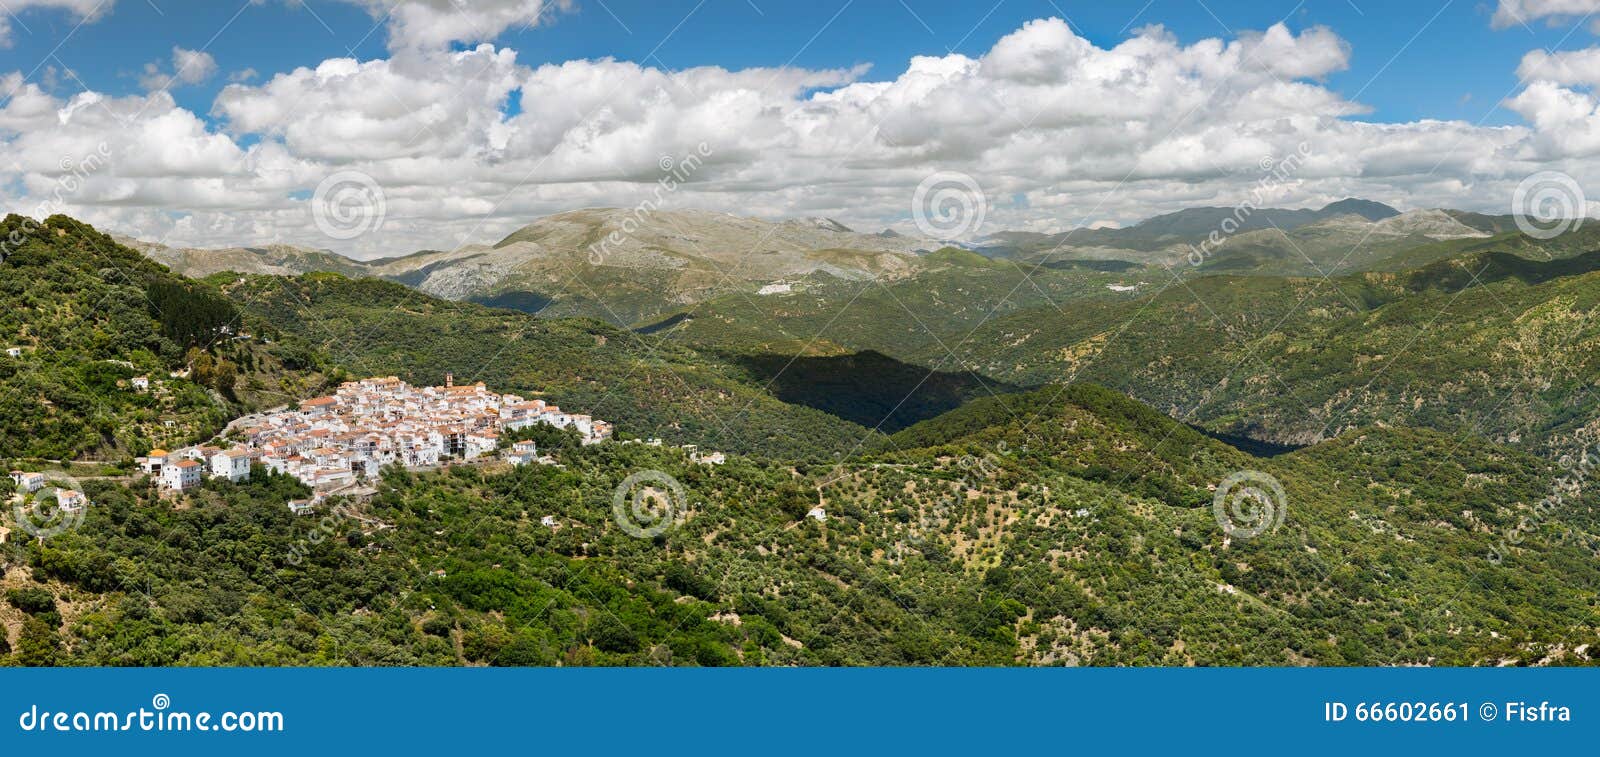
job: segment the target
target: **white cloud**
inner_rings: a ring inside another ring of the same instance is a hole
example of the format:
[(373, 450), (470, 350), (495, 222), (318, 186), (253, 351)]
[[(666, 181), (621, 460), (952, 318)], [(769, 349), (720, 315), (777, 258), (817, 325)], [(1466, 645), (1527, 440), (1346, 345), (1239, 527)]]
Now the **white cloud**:
[(161, 62), (152, 62), (145, 64), (143, 73), (140, 78), (140, 85), (149, 91), (166, 90), (180, 86), (198, 84), (208, 79), (216, 73), (217, 65), (213, 56), (204, 51), (192, 50), (176, 46), (172, 50), (170, 74), (164, 70)]
[(13, 42), (12, 21), (28, 9), (51, 9), (64, 10), (81, 22), (87, 22), (99, 19), (111, 10), (115, 0), (7, 0), (4, 4), (4, 12), (0, 14), (0, 48), (9, 48)]
[[(1356, 195), (1409, 207), (1455, 207), (1505, 213), (1515, 183), (1533, 170), (1561, 167), (1584, 181), (1600, 181), (1600, 168), (1582, 160), (1600, 149), (1595, 103), (1565, 85), (1586, 80), (1591, 65), (1577, 56), (1523, 63), (1530, 71), (1550, 69), (1509, 103), (1529, 126), (1481, 127), (1454, 120), (1383, 124), (1357, 120), (1366, 110), (1318, 81), (1348, 65), (1350, 46), (1327, 28), (1270, 29), (1184, 45), (1161, 27), (1149, 27), (1108, 49), (1077, 36), (1063, 20), (1044, 19), (1025, 24), (982, 54), (914, 57), (905, 72), (889, 80), (866, 81), (867, 70), (693, 68), (676, 72), (605, 58), (526, 67), (512, 50), (486, 44), (454, 52), (435, 45), (485, 32), (400, 30), (392, 57), (378, 60), (331, 59), (256, 83), (231, 83), (215, 98), (213, 127), (162, 93), (113, 99), (88, 92), (63, 100), (13, 74), (0, 84), (18, 93), (0, 106), (0, 149), (29, 159), (18, 169), (0, 165), (0, 187), (23, 185), (28, 196), (7, 199), (20, 208), (55, 184), (61, 159), (110, 143), (113, 159), (72, 197), (74, 211), (94, 222), (183, 245), (227, 245), (290, 242), (370, 256), (493, 240), (541, 215), (584, 206), (631, 205), (655, 193), (663, 156), (680, 157), (704, 144), (710, 156), (665, 203), (770, 217), (828, 215), (860, 228), (909, 227), (910, 197), (920, 180), (938, 170), (972, 174), (990, 195), (989, 221), (974, 233), (1121, 223), (1195, 204), (1229, 204), (1247, 196), (1263, 175), (1262, 163), (1306, 149), (1306, 163), (1268, 201), (1297, 207)], [(347, 244), (318, 235), (303, 198), (337, 169), (363, 171), (383, 185), (388, 209), (383, 229)], [(526, 23), (529, 3), (473, 3), (473, 13)]]
[(388, 28), (390, 49), (441, 49), (453, 42), (474, 42), (494, 40), (504, 32), (517, 28), (536, 26), (553, 13), (570, 7), (572, 0), (424, 0), (344, 0), (366, 9), (374, 18), (382, 20)]
[(1600, 0), (1500, 0), (1491, 20), (1492, 27), (1498, 29), (1530, 24), (1542, 19), (1551, 24), (1580, 19), (1588, 19), (1600, 10)]

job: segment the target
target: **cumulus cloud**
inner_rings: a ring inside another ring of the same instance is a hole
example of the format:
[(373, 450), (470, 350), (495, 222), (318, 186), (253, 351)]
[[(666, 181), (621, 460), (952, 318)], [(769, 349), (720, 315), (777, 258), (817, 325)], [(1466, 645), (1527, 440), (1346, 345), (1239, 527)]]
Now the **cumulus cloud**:
[(1600, 0), (1500, 0), (1490, 22), (1493, 28), (1499, 29), (1528, 24), (1542, 19), (1552, 24), (1579, 19), (1586, 20), (1600, 11)]
[(151, 62), (146, 64), (140, 79), (141, 86), (150, 91), (171, 89), (178, 86), (198, 84), (208, 79), (217, 72), (217, 66), (214, 57), (207, 52), (187, 49), (175, 46), (172, 51), (170, 72), (164, 69), (162, 62)]
[(9, 48), (13, 42), (12, 20), (27, 10), (35, 8), (64, 10), (81, 22), (98, 20), (111, 10), (115, 0), (8, 0), (4, 3), (5, 12), (0, 14), (0, 48)]
[(554, 12), (570, 8), (571, 0), (396, 0), (343, 0), (364, 8), (376, 19), (383, 21), (388, 28), (390, 49), (441, 49), (454, 42), (473, 42), (493, 40), (508, 30), (536, 26)]
[[(96, 223), (171, 243), (205, 246), (288, 242), (372, 257), (493, 240), (541, 215), (579, 207), (633, 204), (656, 193), (666, 159), (699, 153), (705, 160), (664, 203), (769, 217), (826, 215), (867, 230), (893, 225), (910, 231), (910, 200), (920, 180), (939, 170), (970, 173), (989, 195), (988, 222), (975, 235), (1007, 228), (1049, 231), (1083, 224), (1114, 225), (1196, 204), (1229, 204), (1250, 195), (1269, 163), (1299, 152), (1309, 157), (1266, 201), (1291, 206), (1316, 205), (1355, 194), (1408, 207), (1451, 207), (1504, 212), (1516, 182), (1532, 171), (1555, 166), (1592, 182), (1600, 173), (1581, 158), (1600, 149), (1595, 104), (1570, 87), (1590, 76), (1586, 60), (1523, 61), (1529, 71), (1549, 69), (1509, 103), (1529, 124), (1498, 128), (1435, 119), (1386, 125), (1359, 120), (1366, 109), (1320, 82), (1349, 63), (1350, 45), (1326, 27), (1269, 29), (1184, 44), (1160, 27), (1146, 27), (1113, 47), (1098, 47), (1057, 18), (1028, 22), (981, 55), (918, 56), (895, 78), (873, 81), (865, 67), (833, 70), (698, 67), (675, 72), (608, 58), (526, 66), (512, 50), (488, 44), (454, 50), (442, 45), (532, 20), (533, 3), (471, 3), (483, 31), (392, 29), (396, 49), (387, 60), (331, 59), (256, 82), (232, 82), (213, 101), (214, 126), (178, 105), (163, 91), (120, 99), (85, 92), (63, 100), (13, 74), (0, 79), (16, 95), (0, 104), (0, 147), (27, 160), (0, 170), (0, 194), (23, 186), (23, 196), (0, 199), (21, 208), (59, 181), (61, 160), (108, 145), (113, 157), (72, 196), (73, 211)], [(383, 187), (388, 210), (382, 230), (347, 242), (318, 235), (305, 199), (324, 177), (346, 169), (368, 174)], [(443, 13), (443, 5), (417, 2), (409, 13)]]

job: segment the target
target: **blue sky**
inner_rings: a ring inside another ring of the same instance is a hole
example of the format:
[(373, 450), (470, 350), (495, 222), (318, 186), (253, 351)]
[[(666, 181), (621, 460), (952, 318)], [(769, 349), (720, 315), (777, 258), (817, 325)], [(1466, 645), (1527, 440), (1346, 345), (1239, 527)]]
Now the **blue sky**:
[[(1600, 180), (1600, 47), (1591, 18), (1600, 0), (1307, 0), (1298, 3), (1195, 0), (932, 2), (925, 0), (567, 0), (103, 0), (5, 0), (0, 52), (0, 204), (33, 212), (69, 212), (119, 232), (193, 246), (288, 242), (372, 257), (492, 240), (540, 216), (580, 207), (630, 206), (658, 193), (659, 164), (704, 149), (705, 165), (660, 202), (771, 218), (828, 216), (862, 228), (911, 231), (917, 190), (933, 177), (960, 176), (986, 206), (984, 231), (1124, 224), (1185, 207), (1255, 202), (1305, 208), (1356, 195), (1407, 209), (1446, 207), (1504, 213), (1528, 178), (1555, 172), (1577, 187)], [(382, 197), (378, 224), (348, 239), (313, 223), (333, 180), (355, 177), (359, 197)], [(1296, 175), (1258, 198), (1261, 167), (1302, 150), (1308, 157)], [(63, 169), (103, 146), (114, 157), (62, 197)], [(181, 54), (201, 60), (191, 78), (162, 87)]]
[[(784, 64), (821, 69), (871, 63), (870, 80), (899, 76), (912, 55), (980, 54), (1027, 19), (1064, 15), (1081, 35), (1102, 46), (1113, 45), (1144, 25), (1160, 23), (1186, 42), (1264, 27), (1283, 19), (1294, 29), (1319, 24), (1331, 27), (1352, 46), (1349, 68), (1328, 77), (1329, 86), (1373, 108), (1369, 120), (1461, 119), (1492, 124), (1516, 123), (1516, 115), (1493, 106), (1517, 88), (1516, 64), (1529, 49), (1578, 49), (1594, 42), (1588, 30), (1535, 22), (1501, 30), (1490, 29), (1490, 8), (1481, 2), (1310, 0), (1300, 3), (1235, 0), (1171, 0), (1095, 2), (1007, 0), (997, 3), (878, 0), (795, 2), (768, 0), (709, 0), (702, 4), (680, 0), (578, 0), (573, 9), (548, 13), (551, 22), (501, 35), (498, 43), (517, 49), (521, 62), (531, 64), (607, 56), (676, 69), (707, 64), (735, 68)], [(304, 8), (274, 0), (259, 5), (215, 0), (123, 0), (103, 19), (78, 26), (76, 18), (53, 8), (24, 9), (13, 26), (14, 46), (0, 53), (0, 69), (29, 70), (39, 62), (72, 69), (87, 87), (109, 93), (137, 91), (142, 64), (167, 57), (173, 45), (210, 51), (224, 73), (252, 69), (266, 77), (336, 56), (385, 57), (385, 32), (361, 7), (328, 0), (306, 0)], [(203, 85), (176, 90), (179, 102), (202, 114), (226, 80), (220, 77)], [(832, 18), (825, 34), (806, 44)]]

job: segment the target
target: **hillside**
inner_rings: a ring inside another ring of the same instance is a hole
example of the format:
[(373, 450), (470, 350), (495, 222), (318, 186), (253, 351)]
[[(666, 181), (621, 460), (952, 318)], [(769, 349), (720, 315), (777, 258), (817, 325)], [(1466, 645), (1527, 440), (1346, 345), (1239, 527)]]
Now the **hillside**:
[[(1498, 536), (1547, 490), (1548, 464), (1501, 448), (1419, 432), (1371, 430), (1273, 460), (1253, 459), (1104, 389), (1074, 385), (979, 402), (903, 431), (893, 441), (919, 445), (828, 465), (801, 466), (738, 456), (717, 468), (693, 465), (680, 450), (614, 444), (559, 450), (563, 465), (394, 475), (355, 518), (332, 518), (330, 539), (305, 540), (325, 524), (290, 517), (280, 503), (296, 486), (280, 478), (208, 488), (189, 509), (174, 510), (136, 493), (96, 489), (97, 517), (44, 545), (8, 546), (10, 584), (47, 594), (0, 617), (28, 626), (17, 655), (35, 661), (87, 664), (897, 665), (1586, 664), (1596, 641), (1593, 498), (1555, 515), (1497, 564), (1485, 561)], [(1245, 468), (1281, 479), (1286, 495), (1282, 525), (1254, 538), (1229, 538), (1207, 505), (1219, 476)], [(666, 471), (684, 486), (680, 524), (651, 539), (630, 538), (612, 518), (612, 490), (629, 471)], [(131, 562), (137, 594), (115, 567)], [(150, 541), (155, 533), (183, 534), (175, 543)], [(820, 504), (827, 521), (800, 517)]]
[(118, 243), (140, 252), (179, 275), (194, 278), (203, 278), (223, 272), (270, 275), (294, 275), (310, 272), (335, 272), (350, 276), (368, 275), (368, 266), (326, 250), (314, 250), (285, 245), (270, 245), (259, 247), (209, 248), (176, 248), (156, 243), (122, 237), (113, 237)]
[(705, 211), (654, 211), (644, 214), (631, 209), (611, 208), (572, 211), (545, 217), (513, 233), (493, 246), (469, 246), (447, 252), (424, 253), (378, 263), (371, 271), (438, 296), (522, 309), (554, 316), (580, 315), (625, 325), (729, 291), (754, 292), (762, 286), (804, 276), (820, 275), (845, 280), (903, 277), (916, 267), (915, 250), (932, 245), (916, 238), (856, 233), (823, 218), (773, 222)]
[(328, 361), (353, 375), (394, 375), (418, 384), (440, 384), (448, 371), (461, 381), (482, 381), (500, 390), (548, 400), (614, 422), (619, 429), (640, 437), (660, 437), (676, 443), (696, 443), (715, 449), (801, 457), (837, 454), (873, 435), (869, 429), (819, 411), (781, 402), (747, 379), (744, 370), (715, 357), (662, 340), (648, 338), (592, 320), (540, 318), (525, 313), (435, 298), (390, 282), (311, 273), (297, 278), (251, 277), (226, 285), (223, 290), (247, 312), (283, 334), (285, 342), (307, 351), (325, 354)]
[(1285, 444), (1310, 444), (1354, 428), (1379, 423), (1467, 432), (1541, 451), (1600, 413), (1590, 388), (1600, 377), (1591, 355), (1600, 336), (1594, 317), (1600, 274), (1592, 254), (1542, 263), (1497, 251), (1464, 255), (1403, 274), (1373, 273), (1323, 279), (1211, 276), (1167, 287), (1144, 298), (1021, 310), (989, 320), (956, 350), (959, 364), (940, 349), (899, 357), (914, 362), (956, 364), (998, 380), (1027, 385), (1074, 377), (1113, 385), (1175, 417), (1217, 430)]
[[(0, 457), (74, 458), (88, 456), (114, 460), (142, 453), (152, 447), (202, 439), (246, 409), (277, 404), (323, 384), (313, 357), (264, 342), (257, 325), (211, 287), (181, 278), (84, 224), (59, 215), (37, 225), (14, 215), (6, 218), (0, 236), (23, 240), (0, 261), (0, 346), (21, 350), (18, 357), (0, 356)], [(134, 377), (148, 377), (150, 388), (141, 391), (132, 385)]]

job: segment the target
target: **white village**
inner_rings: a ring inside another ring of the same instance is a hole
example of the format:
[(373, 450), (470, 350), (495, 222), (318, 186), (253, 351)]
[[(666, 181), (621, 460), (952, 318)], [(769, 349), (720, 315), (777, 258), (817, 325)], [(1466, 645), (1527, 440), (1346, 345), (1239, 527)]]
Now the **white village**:
[(397, 465), (410, 469), (432, 468), (454, 461), (476, 461), (492, 458), (497, 452), (512, 465), (553, 461), (539, 457), (534, 441), (517, 441), (501, 452), (501, 433), (543, 424), (576, 431), (585, 446), (612, 438), (612, 424), (584, 414), (568, 413), (544, 401), (491, 392), (482, 382), (457, 387), (448, 373), (444, 386), (415, 387), (393, 376), (345, 382), (331, 395), (301, 401), (298, 408), (249, 418), (249, 424), (233, 430), (239, 445), (226, 449), (211, 445), (198, 445), (172, 451), (157, 449), (136, 460), (142, 470), (156, 479), (162, 491), (177, 495), (201, 485), (206, 478), (246, 481), (254, 464), (298, 479), (316, 492), (316, 500), (290, 503), (296, 513), (303, 513), (324, 496), (377, 478), (384, 466)]

